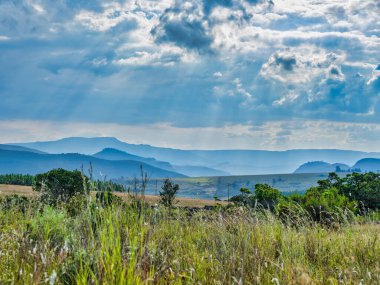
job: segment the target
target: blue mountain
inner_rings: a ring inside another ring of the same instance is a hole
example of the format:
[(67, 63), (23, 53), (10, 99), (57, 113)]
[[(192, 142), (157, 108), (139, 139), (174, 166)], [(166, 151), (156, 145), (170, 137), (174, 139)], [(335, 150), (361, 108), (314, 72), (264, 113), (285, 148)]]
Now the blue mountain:
[(140, 161), (130, 160), (120, 160), (116, 161), (106, 160), (90, 156), (75, 153), (61, 154), (42, 154), (33, 152), (25, 151), (4, 150), (0, 148), (0, 174), (18, 173), (23, 174), (36, 174), (45, 172), (55, 168), (63, 168), (69, 170), (79, 170), (84, 169), (85, 174), (88, 173), (88, 169), (92, 166), (93, 173), (93, 177), (97, 179), (102, 179), (106, 178), (111, 179), (123, 177), (128, 178), (140, 177), (140, 166), (147, 173), (149, 178), (181, 178), (186, 176), (177, 172), (161, 169)]
[(340, 163), (334, 163), (332, 164), (321, 161), (315, 161), (311, 162), (308, 162), (302, 165), (296, 169), (294, 173), (325, 173), (334, 172), (338, 170), (343, 171), (347, 171), (351, 168), (348, 165)]
[(75, 138), (65, 138), (57, 141), (37, 142), (16, 144), (22, 146), (36, 149), (50, 153), (64, 153), (71, 152), (87, 154), (91, 154), (99, 152), (106, 148), (114, 148), (137, 156), (146, 157), (151, 157), (159, 161), (164, 161), (169, 163), (174, 167), (175, 165), (198, 166), (215, 169), (235, 175), (265, 174), (286, 173), (291, 173), (301, 165), (309, 161), (324, 161), (328, 163), (334, 163), (338, 161), (351, 166), (361, 159), (371, 157), (376, 158), (380, 158), (380, 153), (376, 152), (372, 153), (357, 151), (330, 149), (299, 149), (283, 151), (243, 150), (184, 150), (169, 148), (156, 147), (148, 145), (130, 144), (111, 137), (87, 138), (73, 137)]

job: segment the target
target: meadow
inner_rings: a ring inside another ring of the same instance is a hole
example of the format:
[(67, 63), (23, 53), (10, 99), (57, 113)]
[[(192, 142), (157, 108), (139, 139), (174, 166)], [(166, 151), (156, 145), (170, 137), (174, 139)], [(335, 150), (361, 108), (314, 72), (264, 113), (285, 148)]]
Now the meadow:
[[(30, 187), (20, 186), (1, 186), (2, 194), (0, 198), (0, 284), (327, 284), (380, 284), (380, 216), (377, 210), (355, 208), (355, 203), (336, 191), (336, 185), (345, 186), (347, 181), (332, 175), (302, 196), (284, 196), (277, 190), (265, 184), (256, 185), (254, 194), (244, 187), (231, 203), (211, 201), (214, 207), (202, 208), (202, 204), (171, 204), (167, 206), (144, 195), (144, 190), (137, 194), (123, 194), (106, 191), (89, 191), (98, 187), (79, 172), (54, 170), (49, 174), (37, 175), (33, 193)], [(377, 183), (379, 179), (375, 174), (353, 176), (356, 180), (366, 178)], [(260, 204), (263, 194), (277, 203), (273, 204)], [(39, 178), (50, 178), (41, 187)], [(67, 196), (69, 184), (73, 192)], [(379, 202), (375, 196), (370, 202)], [(62, 179), (57, 183), (56, 177)]]
[[(174, 182), (180, 185), (179, 197), (190, 197), (200, 199), (212, 199), (216, 196), (222, 199), (227, 199), (229, 193), (230, 197), (240, 194), (240, 187), (246, 187), (252, 189), (256, 184), (261, 183), (267, 184), (278, 189), (282, 192), (289, 193), (303, 193), (309, 188), (316, 185), (318, 180), (324, 179), (328, 177), (328, 173), (294, 173), (292, 174), (279, 174), (257, 175), (225, 176), (203, 177), (179, 178), (173, 178)], [(151, 178), (147, 184), (146, 193), (152, 195), (157, 194), (162, 184), (161, 179), (157, 179)], [(133, 179), (127, 180), (119, 179), (118, 182), (130, 187), (133, 185)], [(339, 173), (340, 177), (345, 175), (348, 173)]]
[(380, 284), (380, 226), (367, 217), (350, 223), (326, 227), (308, 220), (298, 221), (296, 225), (284, 223), (269, 211), (252, 211), (243, 207), (221, 208), (210, 211), (201, 210), (192, 213), (182, 208), (169, 210), (163, 207), (150, 207), (143, 203), (118, 203), (105, 207), (95, 202), (90, 195), (87, 202), (79, 205), (74, 202), (56, 207), (42, 205), (36, 201), (25, 206), (20, 203), (0, 208), (0, 283), (5, 284)]

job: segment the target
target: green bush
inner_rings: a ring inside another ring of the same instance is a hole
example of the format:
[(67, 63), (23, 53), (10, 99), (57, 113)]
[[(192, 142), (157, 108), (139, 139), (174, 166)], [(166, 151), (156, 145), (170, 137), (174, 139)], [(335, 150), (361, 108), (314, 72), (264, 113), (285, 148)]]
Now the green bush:
[(256, 199), (258, 203), (259, 203), (265, 207), (269, 208), (269, 209), (273, 210), (275, 206), (278, 202), (282, 196), (280, 191), (266, 184), (256, 184), (255, 187), (255, 192), (254, 199)]
[(313, 187), (308, 190), (305, 195), (305, 199), (304, 206), (314, 220), (325, 223), (340, 222), (344, 221), (349, 215), (349, 213), (353, 212), (357, 209), (357, 205), (356, 201), (350, 201), (346, 196), (339, 194), (339, 190), (337, 188), (333, 187), (329, 189), (323, 190), (317, 187)]
[(88, 178), (79, 171), (70, 171), (62, 169), (54, 169), (46, 173), (36, 175), (35, 185), (33, 186), (33, 190), (41, 193), (41, 197), (43, 201), (49, 204), (56, 204), (59, 202), (66, 202), (75, 195), (84, 195), (89, 193), (88, 184)]
[(165, 179), (162, 187), (162, 191), (159, 192), (160, 198), (160, 203), (166, 207), (170, 208), (171, 207), (173, 206), (174, 200), (179, 189), (179, 185), (178, 184), (174, 184), (168, 177), (167, 179)]
[(329, 189), (333, 187), (338, 189), (339, 193), (347, 197), (351, 201), (357, 201), (362, 211), (366, 212), (367, 208), (375, 210), (380, 208), (380, 173), (368, 172), (370, 173), (355, 173), (349, 174), (345, 177), (341, 178), (335, 173), (330, 173), (327, 179), (318, 181), (318, 188), (323, 191)]

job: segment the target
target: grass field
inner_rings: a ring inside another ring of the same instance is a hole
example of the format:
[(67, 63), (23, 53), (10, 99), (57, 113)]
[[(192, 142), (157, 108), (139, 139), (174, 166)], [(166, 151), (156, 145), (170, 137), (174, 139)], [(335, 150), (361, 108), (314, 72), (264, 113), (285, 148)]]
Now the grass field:
[[(284, 221), (268, 210), (247, 208), (238, 206), (218, 207), (212, 210), (190, 211), (183, 207), (168, 209), (161, 206), (150, 207), (157, 202), (157, 197), (147, 196), (142, 204), (122, 193), (117, 193), (126, 203), (117, 202), (106, 206), (95, 201), (93, 193), (53, 207), (45, 204), (37, 199), (0, 201), (0, 284), (277, 284), (363, 284), (380, 285), (380, 224), (368, 216), (360, 216), (327, 225), (314, 222), (307, 216), (300, 216), (296, 219)], [(30, 187), (0, 185), (0, 196), (16, 194), (32, 198), (37, 196)], [(200, 207), (215, 204), (209, 200), (178, 198), (179, 206)]]
[[(304, 192), (309, 188), (317, 185), (318, 180), (326, 179), (328, 175), (327, 173), (315, 173), (311, 174), (283, 174), (261, 175), (228, 176), (212, 177), (178, 178), (172, 180), (180, 185), (180, 190), (177, 196), (212, 200), (216, 196), (222, 199), (227, 199), (228, 195), (232, 196), (240, 194), (240, 188), (245, 187), (253, 190), (255, 185), (259, 183), (266, 184), (278, 189), (283, 192)], [(153, 194), (159, 191), (163, 181), (159, 179), (152, 179), (148, 182), (146, 194)], [(134, 181), (118, 181), (132, 187)], [(348, 173), (339, 173), (340, 177)]]
[(180, 208), (169, 212), (165, 209), (137, 208), (133, 205), (117, 205), (107, 208), (75, 205), (75, 215), (71, 205), (55, 208), (38, 205), (31, 206), (21, 211), (14, 207), (0, 210), (0, 284), (375, 284), (380, 284), (380, 254), (379, 225), (368, 223), (362, 224), (356, 223), (330, 228), (324, 228), (317, 224), (306, 224), (300, 223), (296, 226), (285, 225), (268, 212), (246, 211), (242, 208), (235, 208), (225, 211), (200, 211), (191, 215)]
[[(184, 207), (196, 207), (213, 206), (218, 203), (226, 206), (227, 203), (223, 201), (215, 202), (214, 200), (200, 199), (191, 198), (183, 197), (178, 197), (176, 200), (176, 205)], [(16, 194), (28, 197), (36, 196), (37, 192), (33, 192), (32, 187), (28, 186), (8, 185), (4, 185), (0, 184), (0, 196)], [(154, 204), (159, 202), (159, 196), (149, 195), (145, 195), (145, 200), (150, 203)], [(120, 197), (125, 201), (128, 201), (129, 197), (127, 193), (119, 193), (115, 192), (116, 195)]]

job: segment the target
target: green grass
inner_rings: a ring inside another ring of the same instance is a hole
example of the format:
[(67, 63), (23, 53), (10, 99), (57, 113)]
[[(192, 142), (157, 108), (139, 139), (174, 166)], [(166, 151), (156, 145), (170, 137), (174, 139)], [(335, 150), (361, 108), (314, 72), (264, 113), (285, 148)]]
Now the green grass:
[(249, 211), (239, 207), (212, 211), (200, 211), (191, 215), (183, 209), (168, 211), (162, 208), (138, 207), (134, 204), (125, 204), (104, 208), (92, 202), (73, 212), (67, 204), (57, 209), (33, 203), (25, 209), (9, 208), (0, 210), (0, 284), (380, 284), (380, 227), (366, 218), (351, 224), (327, 228), (316, 224), (304, 222), (294, 226), (284, 225), (273, 214), (263, 211)]

